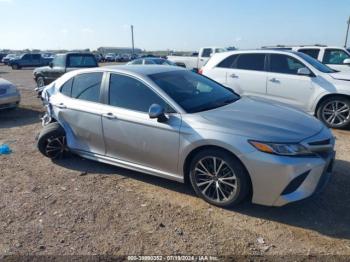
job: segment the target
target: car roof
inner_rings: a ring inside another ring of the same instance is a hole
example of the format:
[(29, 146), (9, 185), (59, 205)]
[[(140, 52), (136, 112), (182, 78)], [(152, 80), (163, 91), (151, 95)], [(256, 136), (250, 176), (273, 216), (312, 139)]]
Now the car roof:
[(227, 56), (235, 54), (253, 53), (277, 53), (275, 54), (285, 53), (283, 54), (290, 53), (294, 54), (298, 53), (298, 52), (291, 50), (270, 49), (248, 49), (246, 50), (235, 50), (219, 53), (213, 55), (216, 57), (223, 56)]
[(153, 65), (110, 65), (112, 66), (97, 67), (82, 69), (72, 71), (65, 74), (61, 77), (59, 82), (63, 81), (64, 83), (68, 79), (77, 75), (80, 74), (95, 72), (111, 72), (128, 74), (132, 74), (138, 76), (142, 78), (149, 75), (174, 71), (187, 70), (184, 68), (175, 66)]
[(214, 54), (205, 66), (205, 67), (210, 68), (216, 66), (217, 64), (225, 59), (230, 56), (233, 55), (238, 54), (236, 55), (243, 54), (260, 54), (258, 53), (265, 54), (288, 54), (297, 55), (300, 53), (299, 52), (291, 50), (286, 50), (266, 49), (254, 49), (248, 50), (236, 50)]
[(182, 70), (187, 70), (185, 69), (180, 67), (176, 67), (160, 65), (146, 65), (148, 66), (142, 65), (112, 65), (114, 66), (109, 66), (101, 67), (102, 71), (107, 69), (107, 71), (124, 72), (128, 72), (141, 75), (149, 75), (159, 73)]
[(67, 52), (65, 53), (59, 53), (55, 55), (94, 55), (93, 53), (87, 52)]
[(149, 60), (166, 60), (166, 59), (159, 57), (142, 57), (144, 58), (140, 58), (138, 59)]

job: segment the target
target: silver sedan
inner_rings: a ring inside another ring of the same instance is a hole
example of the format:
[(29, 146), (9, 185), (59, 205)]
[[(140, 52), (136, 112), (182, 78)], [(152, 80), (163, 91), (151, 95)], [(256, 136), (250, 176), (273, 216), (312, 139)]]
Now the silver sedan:
[(20, 101), (20, 94), (16, 86), (10, 82), (2, 78), (0, 78), (0, 109), (4, 109), (13, 108), (17, 107)]
[(52, 158), (62, 158), (68, 150), (86, 158), (185, 183), (191, 183), (195, 192), (209, 203), (220, 206), (235, 205), (251, 196), (253, 203), (272, 206), (279, 206), (308, 197), (321, 190), (326, 184), (332, 172), (334, 157), (334, 138), (330, 130), (315, 118), (300, 111), (275, 104), (241, 97), (223, 86), (205, 77), (178, 67), (164, 66), (116, 66), (75, 71), (65, 75), (44, 89), (43, 98), (47, 106), (47, 114), (44, 120), (44, 127), (38, 139), (38, 148), (46, 156)]

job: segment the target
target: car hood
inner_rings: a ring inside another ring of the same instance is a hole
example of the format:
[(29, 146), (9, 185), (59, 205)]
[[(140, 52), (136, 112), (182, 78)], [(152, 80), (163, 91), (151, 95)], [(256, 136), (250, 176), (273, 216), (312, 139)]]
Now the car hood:
[(328, 74), (334, 79), (341, 80), (350, 81), (350, 73), (336, 72), (338, 73), (334, 73)]
[(12, 86), (14, 86), (12, 83), (2, 78), (0, 78), (0, 87), (5, 88)]
[(42, 66), (44, 67), (39, 67), (34, 69), (34, 72), (39, 72), (48, 70), (51, 68), (48, 66)]
[(206, 120), (201, 127), (212, 129), (221, 132), (231, 133), (262, 141), (279, 142), (299, 142), (320, 132), (325, 126), (317, 119), (299, 110), (282, 105), (250, 98), (244, 97), (239, 100), (229, 105), (212, 110), (198, 113), (202, 119)]

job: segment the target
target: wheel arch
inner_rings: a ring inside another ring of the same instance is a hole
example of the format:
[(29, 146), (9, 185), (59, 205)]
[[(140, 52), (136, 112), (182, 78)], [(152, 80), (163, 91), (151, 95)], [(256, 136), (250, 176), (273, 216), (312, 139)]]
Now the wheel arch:
[(242, 166), (248, 175), (249, 187), (249, 197), (251, 198), (253, 192), (253, 188), (252, 184), (251, 177), (248, 170), (242, 161), (233, 152), (226, 149), (220, 146), (214, 145), (203, 145), (195, 148), (191, 151), (188, 154), (185, 159), (183, 167), (184, 181), (185, 184), (190, 184), (189, 174), (191, 162), (195, 155), (201, 151), (205, 150), (209, 150), (211, 149), (224, 151), (240, 162)]
[(45, 78), (43, 74), (42, 73), (38, 73), (36, 74), (35, 75), (35, 79), (37, 82), (38, 77), (42, 77)]

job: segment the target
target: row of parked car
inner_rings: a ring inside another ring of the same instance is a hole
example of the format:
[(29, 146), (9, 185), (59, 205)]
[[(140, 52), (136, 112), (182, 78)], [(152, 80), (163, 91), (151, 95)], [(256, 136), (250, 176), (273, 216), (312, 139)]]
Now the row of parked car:
[(1, 62), (7, 65), (12, 67), (12, 69), (16, 70), (27, 67), (35, 67), (47, 65), (53, 60), (54, 56), (54, 54), (48, 53), (25, 53), (23, 54), (3, 54), (1, 60)]

